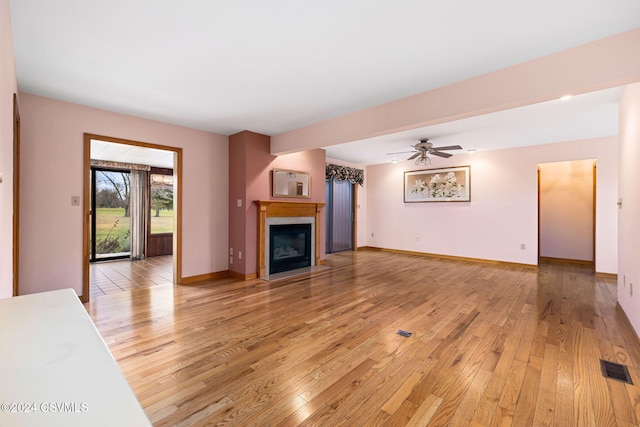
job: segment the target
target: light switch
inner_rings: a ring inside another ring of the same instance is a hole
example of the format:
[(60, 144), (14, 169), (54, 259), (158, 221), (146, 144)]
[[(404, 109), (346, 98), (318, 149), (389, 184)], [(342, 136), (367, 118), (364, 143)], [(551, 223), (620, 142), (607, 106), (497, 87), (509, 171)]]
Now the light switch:
[(237, 207), (242, 207), (242, 199), (237, 199)]
[(71, 199), (71, 206), (80, 206), (80, 197), (78, 196), (72, 196)]

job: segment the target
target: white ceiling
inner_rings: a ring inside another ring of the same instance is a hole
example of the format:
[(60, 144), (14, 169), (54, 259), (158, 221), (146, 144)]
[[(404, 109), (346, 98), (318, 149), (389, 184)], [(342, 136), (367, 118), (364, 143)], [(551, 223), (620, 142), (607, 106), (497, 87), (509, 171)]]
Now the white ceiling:
[[(384, 163), (394, 160), (404, 160), (411, 155), (389, 155), (388, 153), (411, 151), (411, 145), (418, 143), (421, 138), (427, 138), (436, 146), (460, 145), (464, 151), (471, 149), (478, 151), (483, 151), (543, 144), (616, 135), (618, 131), (618, 104), (623, 88), (614, 88), (572, 97), (568, 100), (556, 100), (445, 123), (343, 144), (326, 147), (327, 157), (368, 165)], [(462, 151), (447, 151), (454, 155)], [(438, 162), (437, 156), (432, 162)]]
[[(210, 0), (102, 0), (10, 0), (12, 25), (19, 89), (25, 92), (228, 135), (244, 129), (273, 135), (340, 115), (438, 87), (638, 27), (640, 20), (640, 0), (531, 0), (441, 1), (407, 0), (396, 2), (384, 0), (236, 0), (232, 1)], [(423, 130), (436, 142), (445, 144), (446, 133), (473, 132), (455, 127)], [(473, 144), (481, 144), (477, 132)], [(402, 135), (415, 140), (417, 134)]]
[(92, 139), (90, 147), (91, 151), (91, 159), (140, 164), (164, 168), (173, 168), (173, 163), (174, 153), (171, 151), (121, 144)]

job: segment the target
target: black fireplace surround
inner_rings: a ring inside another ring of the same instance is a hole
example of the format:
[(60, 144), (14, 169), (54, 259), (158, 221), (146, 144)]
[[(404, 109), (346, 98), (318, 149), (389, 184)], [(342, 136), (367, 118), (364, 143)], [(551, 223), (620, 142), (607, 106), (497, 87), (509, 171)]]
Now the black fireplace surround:
[(269, 230), (269, 274), (273, 274), (300, 268), (306, 267), (311, 265), (311, 242), (312, 224), (271, 224)]

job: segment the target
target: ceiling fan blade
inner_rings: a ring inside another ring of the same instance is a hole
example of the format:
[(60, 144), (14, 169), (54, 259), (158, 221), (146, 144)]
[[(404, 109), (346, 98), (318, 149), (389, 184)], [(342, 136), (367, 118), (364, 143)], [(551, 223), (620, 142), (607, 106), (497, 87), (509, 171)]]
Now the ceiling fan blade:
[(396, 152), (387, 153), (387, 155), (402, 154), (410, 153), (414, 153), (416, 151), (414, 150), (410, 151)]
[(416, 152), (416, 153), (412, 155), (412, 156), (407, 159), (408, 160), (412, 160), (416, 158), (420, 155), (420, 152)]
[(452, 156), (452, 154), (440, 152), (438, 151), (431, 151), (430, 154), (445, 158), (448, 158)]
[(452, 150), (461, 149), (463, 148), (459, 145), (452, 145), (452, 146), (434, 147), (431, 148), (434, 150)]

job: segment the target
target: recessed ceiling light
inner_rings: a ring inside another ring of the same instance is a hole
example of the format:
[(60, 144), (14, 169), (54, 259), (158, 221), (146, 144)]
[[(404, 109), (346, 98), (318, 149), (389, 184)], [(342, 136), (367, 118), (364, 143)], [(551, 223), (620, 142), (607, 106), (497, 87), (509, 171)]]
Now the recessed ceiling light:
[(472, 148), (465, 150), (469, 153), (475, 153), (477, 150), (475, 148)]
[(398, 163), (398, 159), (396, 158), (394, 158), (389, 161), (392, 163)]
[(572, 97), (572, 95), (565, 95), (561, 97), (560, 100), (566, 101), (567, 100), (571, 99)]

